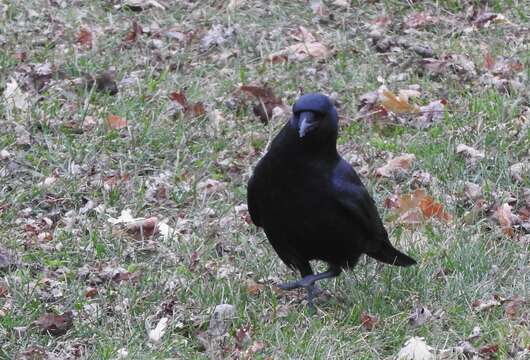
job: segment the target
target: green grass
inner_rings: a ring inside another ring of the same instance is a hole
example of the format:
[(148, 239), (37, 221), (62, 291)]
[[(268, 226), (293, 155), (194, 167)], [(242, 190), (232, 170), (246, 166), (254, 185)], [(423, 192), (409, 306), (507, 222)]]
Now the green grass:
[[(125, 349), (130, 359), (208, 359), (208, 354), (197, 337), (207, 329), (214, 306), (223, 303), (235, 305), (236, 315), (228, 329), (226, 357), (232, 356), (237, 330), (250, 324), (250, 339), (242, 351), (261, 341), (264, 346), (251, 359), (391, 359), (411, 336), (420, 336), (436, 350), (447, 349), (466, 339), (476, 325), (483, 334), (471, 343), (476, 347), (498, 344), (497, 359), (511, 358), (513, 350), (529, 347), (528, 305), (521, 305), (519, 319), (508, 319), (502, 305), (477, 313), (471, 304), (497, 296), (528, 298), (530, 279), (528, 238), (507, 238), (486, 213), (473, 222), (463, 222), (469, 207), (460, 199), (464, 180), (483, 185), (487, 203), (505, 202), (509, 191), (520, 200), (529, 183), (518, 183), (510, 176), (510, 165), (529, 160), (530, 130), (516, 121), (526, 106), (527, 91), (503, 93), (450, 73), (440, 76), (420, 75), (412, 52), (377, 53), (367, 37), (369, 23), (385, 14), (393, 21), (386, 33), (431, 46), (436, 54), (466, 54), (474, 63), (480, 76), (484, 71), (483, 47), (487, 44), (492, 55), (516, 58), (525, 66), (518, 76), (528, 84), (529, 53), (521, 35), (528, 26), (528, 1), (491, 1), (488, 10), (503, 13), (512, 25), (494, 25), (467, 32), (463, 29), (472, 25), (462, 18), (468, 2), (353, 2), (347, 10), (327, 4), (331, 17), (317, 18), (306, 2), (276, 1), (270, 3), (248, 0), (232, 11), (222, 1), (170, 2), (165, 11), (153, 8), (138, 12), (119, 10), (104, 1), (49, 6), (48, 1), (11, 2), (0, 16), (0, 95), (14, 78), (33, 101), (29, 110), (10, 113), (2, 95), (0, 107), (0, 150), (6, 149), (12, 156), (0, 162), (0, 245), (16, 254), (18, 266), (0, 272), (0, 288), (7, 288), (7, 295), (0, 298), (0, 358), (15, 358), (34, 345), (63, 359), (78, 353), (86, 359), (114, 359)], [(381, 210), (394, 243), (418, 260), (418, 266), (402, 269), (362, 260), (354, 270), (321, 285), (329, 294), (318, 301), (318, 313), (310, 315), (302, 301), (303, 293), (282, 293), (273, 284), (296, 276), (280, 262), (261, 231), (248, 224), (234, 208), (246, 202), (246, 181), (271, 138), (284, 123), (280, 118), (265, 126), (253, 115), (251, 102), (237, 91), (240, 83), (267, 85), (290, 106), (302, 91), (319, 91), (336, 95), (342, 120), (339, 147), (344, 157), (358, 156), (369, 171), (363, 179)], [(387, 84), (392, 91), (419, 83), (422, 106), (442, 97), (449, 100), (445, 119), (424, 130), (401, 124), (384, 125), (357, 118), (358, 97), (381, 86), (379, 80), (403, 73), (406, 80)], [(402, 152), (416, 155), (411, 171), (426, 171), (435, 179), (425, 190), (454, 216), (451, 224), (431, 220), (413, 230), (391, 221), (396, 217), (382, 207), (387, 196), (409, 192), (410, 178), (377, 181), (371, 171)], [(266, 61), (268, 55), (296, 42), (288, 34), (302, 25), (336, 53), (320, 63), (312, 60), (274, 64)], [(135, 218), (155, 216), (179, 231), (174, 237), (139, 240), (107, 221), (128, 207)], [(115, 68), (117, 81), (132, 77), (116, 96), (88, 91), (71, 80)], [(32, 323), (46, 312), (61, 313), (74, 310), (74, 326), (59, 338), (42, 332)], [(407, 35), (400, 26), (401, 18), (421, 9), (448, 20)], [(236, 27), (236, 38), (215, 48), (201, 50), (200, 39), (216, 24)], [(53, 84), (38, 95), (31, 85), (31, 65), (46, 62), (54, 65)], [(203, 102), (207, 114), (195, 117), (177, 112), (168, 97), (173, 91), (185, 91), (190, 103)], [(418, 327), (411, 326), (407, 318), (419, 303), (440, 316)], [(455, 151), (463, 143), (484, 151), (487, 157), (472, 167)], [(149, 343), (146, 326), (153, 328), (161, 317), (170, 317), (167, 332), (159, 344)], [(117, 283), (101, 274), (107, 266), (139, 274), (138, 280)], [(150, 188), (165, 173), (166, 196), (153, 201), (145, 200)], [(146, 31), (132, 45), (122, 42), (135, 19)], [(81, 24), (93, 32), (92, 49), (75, 44)], [(128, 120), (128, 129), (110, 130), (104, 121), (112, 113)], [(205, 178), (224, 182), (225, 189), (210, 194), (199, 189)], [(363, 311), (376, 317), (379, 323), (371, 332), (363, 328), (360, 318)], [(15, 123), (31, 134), (31, 145), (18, 145)], [(168, 29), (191, 35), (189, 44), (164, 35)], [(99, 122), (92, 130), (79, 130), (89, 116)], [(224, 117), (216, 127), (209, 115), (217, 109)], [(248, 291), (247, 282), (264, 284), (256, 295)], [(47, 187), (39, 184), (55, 173), (58, 181)], [(100, 207), (80, 214), (88, 200)], [(36, 234), (29, 233), (27, 223), (41, 224)], [(89, 286), (99, 291), (92, 299), (84, 295)], [(36, 237), (44, 231), (52, 235), (48, 242)], [(15, 55), (23, 50), (28, 56), (24, 64)], [(52, 227), (44, 226), (43, 218), (51, 219)], [(17, 336), (18, 327), (27, 327)]]

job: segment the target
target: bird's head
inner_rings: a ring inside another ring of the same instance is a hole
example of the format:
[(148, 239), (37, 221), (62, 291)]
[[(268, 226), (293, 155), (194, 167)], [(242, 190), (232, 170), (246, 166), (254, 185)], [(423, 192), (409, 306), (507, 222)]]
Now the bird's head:
[(290, 121), (291, 127), (296, 130), (301, 139), (310, 140), (308, 139), (322, 140), (329, 137), (336, 138), (338, 130), (338, 117), (336, 109), (330, 99), (325, 95), (318, 93), (309, 93), (300, 97), (293, 106), (293, 115)]

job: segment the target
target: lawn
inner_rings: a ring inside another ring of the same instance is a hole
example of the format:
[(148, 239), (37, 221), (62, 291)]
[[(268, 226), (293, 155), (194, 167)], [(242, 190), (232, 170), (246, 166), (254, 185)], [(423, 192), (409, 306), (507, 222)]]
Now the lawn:
[[(0, 359), (34, 359), (530, 359), (530, 107), (529, 103), (530, 45), (529, 1), (263, 1), (251, 0), (209, 1), (127, 0), (121, 1), (7, 0), (0, 2)], [(355, 167), (376, 202), (394, 245), (419, 261), (413, 268), (396, 268), (364, 257), (354, 270), (320, 284), (326, 291), (317, 299), (316, 314), (307, 309), (303, 291), (284, 292), (275, 285), (298, 276), (280, 261), (261, 230), (252, 225), (246, 206), (246, 183), (272, 138), (290, 116), (290, 106), (302, 93), (322, 92), (333, 98), (340, 115), (339, 153)]]

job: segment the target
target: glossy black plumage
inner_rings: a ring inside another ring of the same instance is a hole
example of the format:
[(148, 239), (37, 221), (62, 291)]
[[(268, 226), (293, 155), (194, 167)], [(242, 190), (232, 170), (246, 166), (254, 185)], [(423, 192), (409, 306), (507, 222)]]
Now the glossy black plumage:
[[(292, 268), (299, 270), (303, 279), (280, 286), (285, 289), (307, 287), (310, 305), (315, 292), (314, 281), (337, 276), (344, 268), (352, 268), (363, 253), (385, 263), (403, 266), (415, 264), (413, 259), (395, 249), (390, 243), (374, 202), (352, 167), (338, 155), (336, 147), (338, 129), (338, 118), (336, 110), (329, 98), (320, 94), (305, 94), (294, 104), (292, 117), (275, 138), (266, 154), (258, 163), (248, 184), (248, 207), (253, 222), (264, 230), (268, 239), (283, 262)], [(314, 275), (309, 260), (321, 260), (328, 263), (329, 271)]]

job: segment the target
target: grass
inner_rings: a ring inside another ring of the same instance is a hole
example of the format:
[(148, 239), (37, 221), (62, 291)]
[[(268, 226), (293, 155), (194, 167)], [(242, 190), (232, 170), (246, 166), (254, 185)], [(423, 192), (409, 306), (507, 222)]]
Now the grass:
[[(108, 2), (73, 3), (32, 1), (4, 3), (0, 18), (0, 94), (14, 77), (33, 102), (27, 111), (11, 111), (6, 103), (0, 105), (0, 147), (12, 155), (0, 162), (0, 245), (14, 254), (18, 265), (1, 271), (0, 285), (7, 293), (0, 297), (0, 358), (12, 359), (35, 347), (61, 358), (116, 359), (126, 351), (129, 359), (208, 359), (208, 353), (197, 337), (207, 329), (214, 306), (223, 303), (234, 305), (236, 314), (228, 329), (226, 357), (239, 357), (253, 345), (262, 344), (263, 348), (248, 357), (259, 359), (391, 359), (411, 336), (419, 336), (437, 350), (455, 347), (479, 325), (482, 335), (471, 343), (477, 348), (498, 344), (494, 358), (506, 359), (530, 344), (528, 305), (522, 304), (517, 319), (508, 318), (502, 305), (477, 313), (471, 304), (494, 298), (528, 298), (530, 279), (528, 237), (508, 237), (486, 216), (464, 223), (467, 205), (460, 200), (464, 180), (482, 184), (489, 204), (504, 203), (509, 192), (521, 201), (522, 189), (530, 187), (529, 178), (522, 184), (510, 177), (510, 165), (529, 160), (530, 130), (516, 121), (527, 104), (527, 90), (504, 93), (479, 84), (477, 78), (465, 81), (454, 75), (422, 76), (415, 71), (416, 56), (406, 51), (378, 54), (367, 37), (369, 23), (385, 14), (392, 19), (388, 33), (431, 46), (436, 54), (466, 54), (483, 74), (483, 48), (487, 44), (493, 56), (513, 57), (523, 63), (522, 78), (528, 80), (529, 54), (524, 29), (528, 29), (527, 1), (490, 2), (489, 10), (505, 14), (511, 25), (496, 24), (466, 32), (471, 23), (461, 17), (468, 2), (352, 2), (348, 9), (327, 5), (331, 16), (317, 17), (305, 2), (275, 1), (269, 4), (248, 0), (232, 11), (222, 1), (176, 2), (163, 11), (152, 7), (139, 12), (118, 9)], [(274, 282), (295, 277), (278, 259), (262, 232), (247, 223), (236, 207), (246, 202), (246, 184), (252, 168), (283, 121), (278, 119), (265, 126), (254, 117), (251, 104), (237, 92), (240, 83), (268, 84), (289, 105), (303, 92), (318, 91), (337, 96), (342, 122), (339, 150), (347, 158), (359, 156), (370, 171), (363, 179), (383, 214), (393, 242), (417, 259), (420, 265), (405, 269), (379, 265), (365, 259), (351, 272), (322, 285), (330, 294), (319, 302), (317, 315), (310, 315), (301, 301), (303, 294), (277, 291)], [(434, 177), (427, 190), (455, 216), (451, 225), (432, 220), (412, 230), (390, 221), (393, 215), (382, 206), (389, 194), (408, 192), (411, 178), (376, 181), (370, 170), (383, 165), (389, 156), (412, 152), (418, 158), (410, 171), (426, 171)], [(394, 91), (414, 83), (421, 86), (420, 104), (444, 97), (450, 103), (444, 119), (424, 131), (402, 124), (383, 126), (356, 118), (359, 95), (379, 88), (380, 81), (404, 72), (406, 80), (386, 84)], [(294, 43), (288, 33), (302, 25), (336, 52), (323, 62), (307, 61), (270, 64), (266, 56)], [(127, 207), (135, 217), (156, 216), (178, 230), (176, 237), (135, 240), (130, 234), (106, 221)], [(72, 80), (114, 67), (121, 92), (113, 96), (76, 87)], [(59, 313), (74, 311), (74, 324), (62, 337), (43, 333), (33, 322), (46, 312)], [(402, 18), (420, 9), (450, 19), (408, 35), (398, 26)], [(207, 114), (195, 117), (177, 111), (167, 96), (173, 91), (185, 91), (189, 102), (203, 102)], [(235, 36), (216, 48), (202, 49), (199, 41), (216, 24), (237, 29)], [(31, 87), (31, 64), (52, 63), (52, 83), (39, 94)], [(461, 142), (485, 151), (486, 157), (472, 167), (454, 151)], [(417, 327), (409, 325), (408, 315), (420, 304), (439, 316)], [(148, 340), (146, 327), (153, 328), (161, 317), (169, 317), (168, 331), (157, 345)], [(103, 275), (106, 267), (137, 274), (136, 280), (117, 282)], [(111, 130), (104, 122), (110, 113), (128, 119), (128, 129)], [(141, 24), (145, 32), (132, 44), (123, 43), (133, 20)], [(81, 25), (93, 33), (92, 49), (76, 43)], [(239, 352), (234, 350), (238, 331), (250, 324), (250, 337)], [(200, 189), (205, 179), (221, 181), (226, 187), (211, 193)], [(377, 326), (369, 332), (361, 325), (361, 313), (377, 317)], [(16, 123), (30, 133), (30, 144), (17, 144)], [(164, 35), (169, 28), (191, 36), (189, 44)], [(152, 200), (146, 195), (158, 180), (167, 193)], [(99, 122), (93, 129), (79, 131), (89, 117)], [(217, 126), (209, 115), (216, 109), (223, 115)], [(48, 187), (39, 184), (55, 174), (58, 179)], [(88, 287), (97, 288), (95, 297), (85, 296)], [(95, 209), (80, 211), (91, 200)], [(16, 58), (26, 52), (24, 63)], [(248, 290), (258, 282), (259, 291)]]

